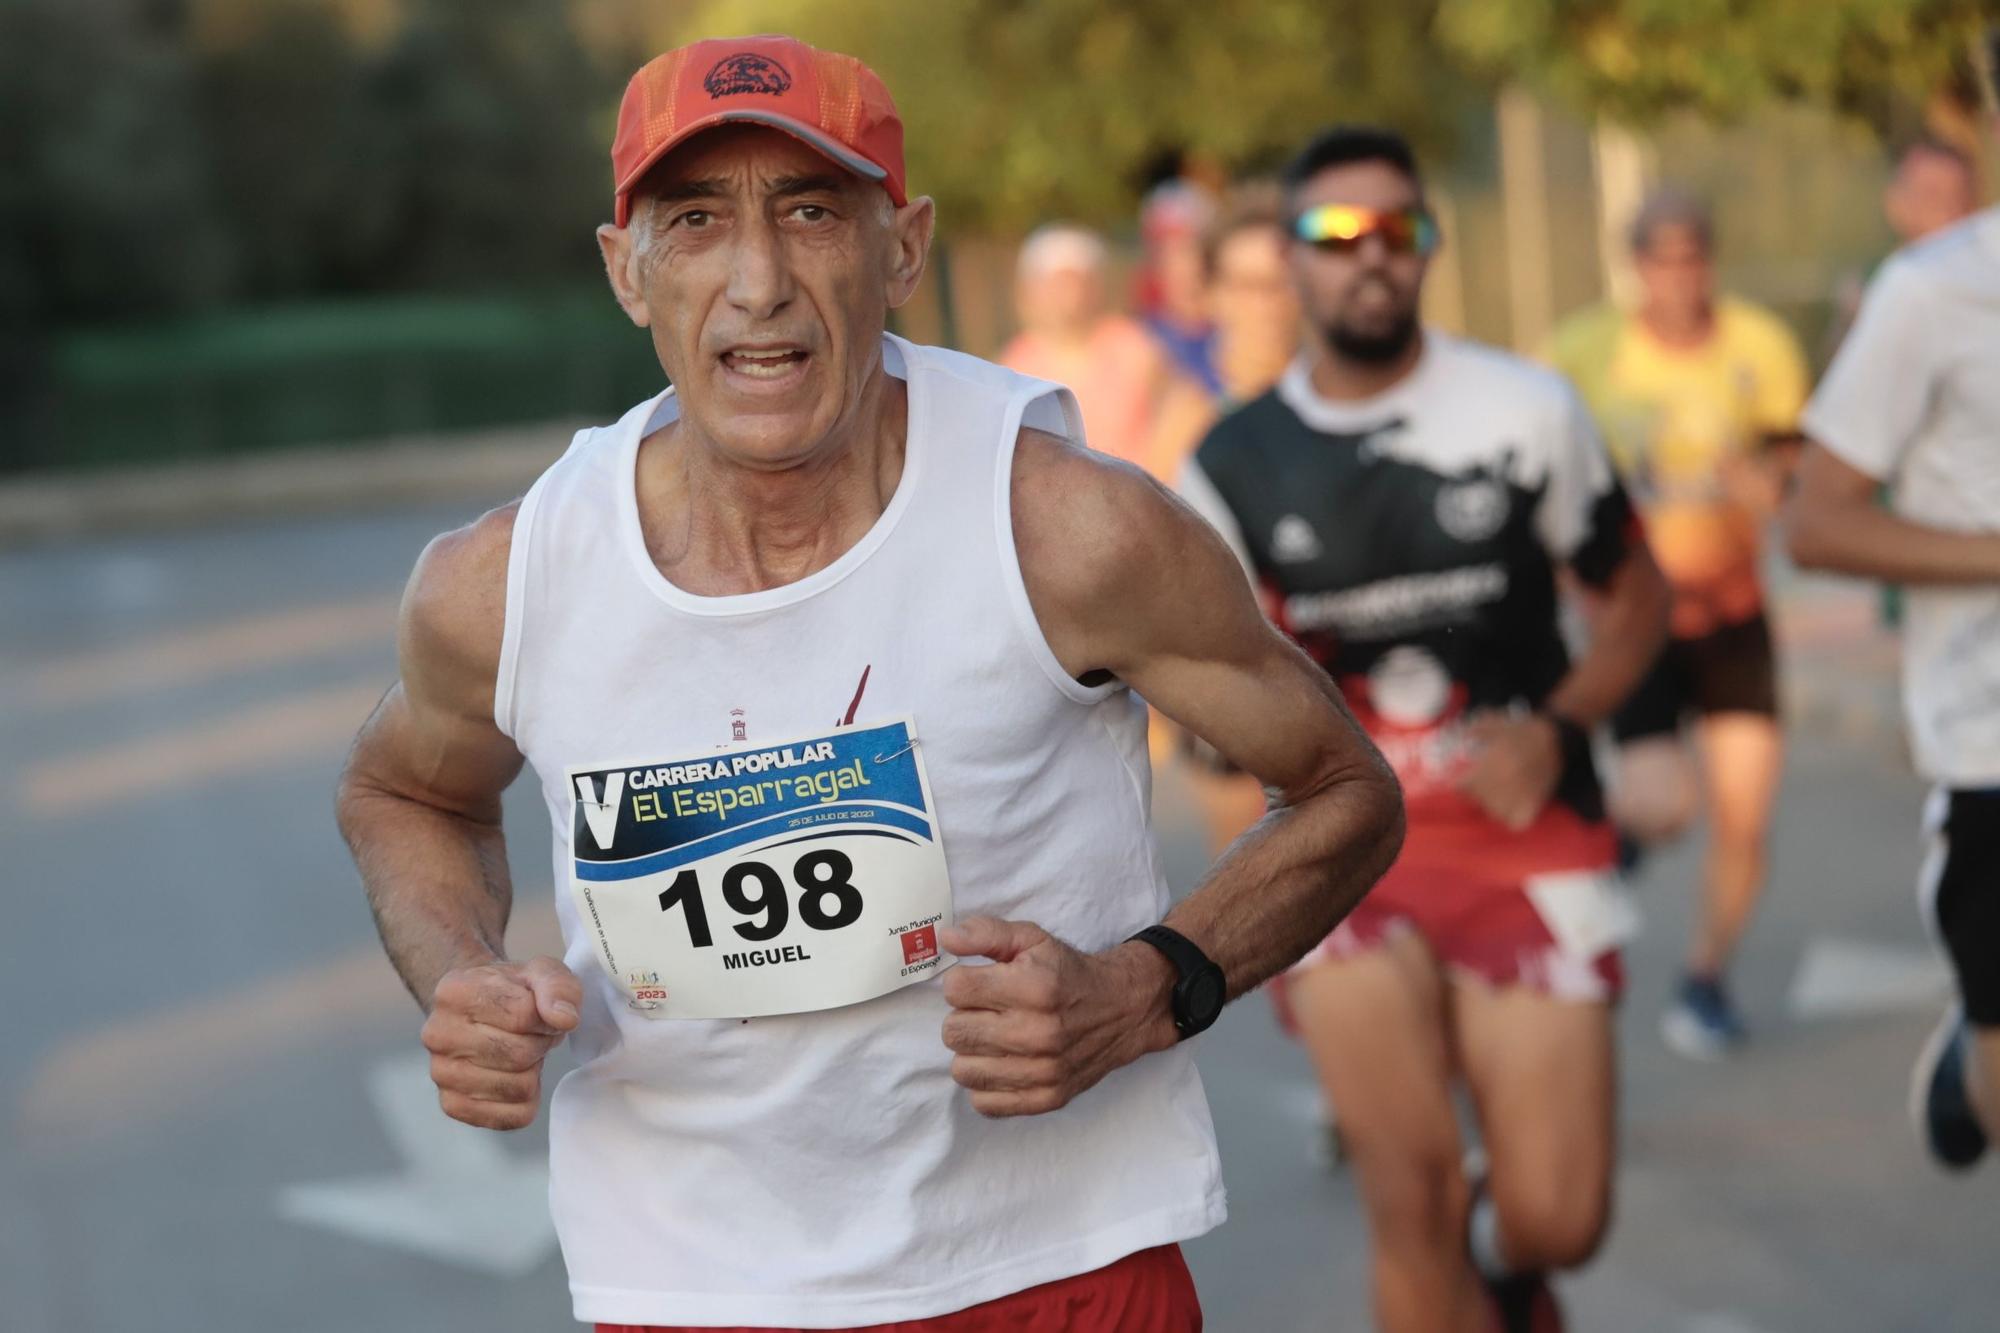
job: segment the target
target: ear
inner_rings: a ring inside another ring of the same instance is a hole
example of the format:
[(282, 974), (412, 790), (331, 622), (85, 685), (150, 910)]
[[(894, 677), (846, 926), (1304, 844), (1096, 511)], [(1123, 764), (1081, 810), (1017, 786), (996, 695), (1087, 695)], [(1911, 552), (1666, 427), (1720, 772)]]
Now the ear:
[(926, 196), (912, 200), (895, 211), (891, 220), (891, 252), (885, 288), (885, 297), (890, 308), (899, 308), (913, 296), (921, 280), (934, 234), (935, 211), (932, 199)]
[(596, 232), (608, 279), (618, 304), (636, 326), (644, 328), (650, 325), (650, 312), (644, 300), (636, 236), (633, 226), (621, 227), (605, 223)]

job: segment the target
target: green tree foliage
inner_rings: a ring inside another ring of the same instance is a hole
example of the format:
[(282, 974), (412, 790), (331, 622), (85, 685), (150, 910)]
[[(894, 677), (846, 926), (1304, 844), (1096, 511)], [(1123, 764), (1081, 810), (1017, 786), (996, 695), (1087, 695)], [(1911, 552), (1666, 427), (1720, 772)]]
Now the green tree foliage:
[(1161, 0), (934, 0), (918, 6), (906, 0), (710, 0), (679, 18), (661, 40), (780, 30), (861, 57), (882, 74), (904, 110), (912, 186), (937, 197), (947, 224), (1014, 229), (1058, 213), (1104, 220), (1129, 217), (1139, 166), (1164, 148), (1190, 148), (1234, 167), (1269, 166), (1316, 128), (1335, 119), (1376, 119), (1398, 124), (1430, 149), (1446, 147), (1478, 92), (1454, 77), (1428, 33), (1431, 5), (1363, 0), (1212, 0), (1204, 5)]
[(360, 291), (505, 288), (590, 277), (598, 266), (591, 228), (609, 212), (606, 148), (618, 74), (596, 66), (573, 34), (566, 0), (410, 0), (386, 45), (357, 47), (331, 0), (268, 0), (222, 44), (197, 42), (185, 5), (169, 0), (7, 0), (0, 4), (0, 153), (0, 329), (28, 330), (241, 302)]
[(2000, 0), (1314, 0), (1224, 0), (1195, 6), (1171, 0), (934, 0), (919, 7), (904, 0), (711, 0), (676, 15), (659, 40), (779, 30), (859, 55), (883, 73), (909, 116), (909, 152), (914, 183), (938, 196), (950, 220), (1012, 229), (1057, 212), (1112, 219), (1127, 214), (1137, 166), (1163, 146), (1190, 147), (1236, 167), (1266, 165), (1319, 124), (1338, 119), (1375, 119), (1398, 125), (1428, 150), (1448, 149), (1467, 112), (1503, 83), (1520, 80), (1558, 95), (1579, 111), (1639, 121), (1679, 108), (1729, 118), (1775, 98), (1807, 99), (1862, 113), (1881, 126), (1898, 99), (1921, 98), (1963, 68), (1970, 34), (2000, 12)]
[(0, 150), (0, 332), (19, 332), (51, 320), (97, 318), (200, 301), (219, 290), (222, 247), (205, 175), (204, 152), (194, 95), (194, 65), (171, 27), (127, 0), (11, 0), (0, 6)]
[(1801, 99), (1836, 107), (1882, 125), (1899, 99), (1920, 99), (1963, 77), (1973, 36), (1985, 24), (2000, 19), (2000, 0), (1442, 0), (1437, 17), (1438, 37), (1473, 68), (1491, 76), (1528, 79), (1578, 109), (1641, 124), (1667, 111), (1688, 109), (1712, 118), (1735, 118), (1772, 99)]

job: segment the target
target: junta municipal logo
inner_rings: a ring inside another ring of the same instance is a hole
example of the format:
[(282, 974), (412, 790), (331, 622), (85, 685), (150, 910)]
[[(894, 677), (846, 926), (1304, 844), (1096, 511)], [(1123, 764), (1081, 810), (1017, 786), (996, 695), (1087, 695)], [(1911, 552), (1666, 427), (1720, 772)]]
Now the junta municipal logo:
[(731, 709), (731, 742), (743, 742), (747, 740), (747, 722), (745, 712), (742, 708)]
[(901, 934), (904, 962), (906, 966), (928, 961), (936, 957), (938, 952), (935, 924), (918, 928)]
[(744, 94), (782, 95), (792, 86), (792, 77), (783, 66), (771, 58), (750, 51), (729, 56), (718, 62), (705, 76), (703, 86), (712, 99)]

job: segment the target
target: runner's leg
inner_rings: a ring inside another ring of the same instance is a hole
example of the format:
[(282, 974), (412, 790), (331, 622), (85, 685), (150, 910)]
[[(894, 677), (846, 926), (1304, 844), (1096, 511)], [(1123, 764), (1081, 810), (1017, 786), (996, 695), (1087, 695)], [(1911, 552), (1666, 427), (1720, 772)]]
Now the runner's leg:
[(1463, 1249), (1467, 1187), (1463, 1173), (1461, 1144), (1450, 1094), (1452, 1074), (1447, 1053), (1445, 991), (1436, 962), (1415, 933), (1402, 933), (1369, 952), (1300, 969), (1288, 979), (1293, 1015), (1328, 1097), (1340, 1110), (1341, 1131), (1359, 1180), (1371, 1228), (1377, 1323), (1383, 1333), (1473, 1333), (1483, 1319), (1483, 1295)]
[(1700, 786), (1692, 759), (1675, 730), (1632, 737), (1618, 747), (1613, 784), (1608, 799), (1609, 814), (1619, 829), (1646, 847), (1672, 842), (1687, 832), (1697, 814)]
[(1608, 1003), (1562, 1000), (1522, 986), (1496, 988), (1477, 980), (1454, 981), (1451, 989), (1457, 1056), (1474, 1099), (1488, 1165), (1488, 1190), (1497, 1214), (1499, 1255), (1513, 1272), (1560, 1270), (1582, 1265), (1596, 1252), (1608, 1222), (1615, 1151), (1615, 1064), (1612, 1008)]
[(1967, 1090), (1980, 1123), (1990, 1139), (2000, 1141), (2000, 1027), (1974, 1027), (1973, 1032), (1971, 1069)]
[(1726, 970), (1759, 898), (1767, 875), (1769, 828), (1783, 763), (1783, 737), (1776, 719), (1756, 712), (1719, 712), (1702, 717), (1697, 732), (1708, 803), (1710, 846), (1704, 881), (1704, 898), (1688, 962), (1688, 971), (1698, 977), (1717, 978)]

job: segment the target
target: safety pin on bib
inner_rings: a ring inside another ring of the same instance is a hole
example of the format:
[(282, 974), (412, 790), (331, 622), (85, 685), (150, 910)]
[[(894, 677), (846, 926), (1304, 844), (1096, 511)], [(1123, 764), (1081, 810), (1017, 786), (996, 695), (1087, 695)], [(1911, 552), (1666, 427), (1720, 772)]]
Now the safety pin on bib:
[(886, 755), (877, 754), (872, 761), (879, 764), (889, 762), (909, 752), (918, 746), (919, 742), (918, 738), (911, 737), (904, 746)]

